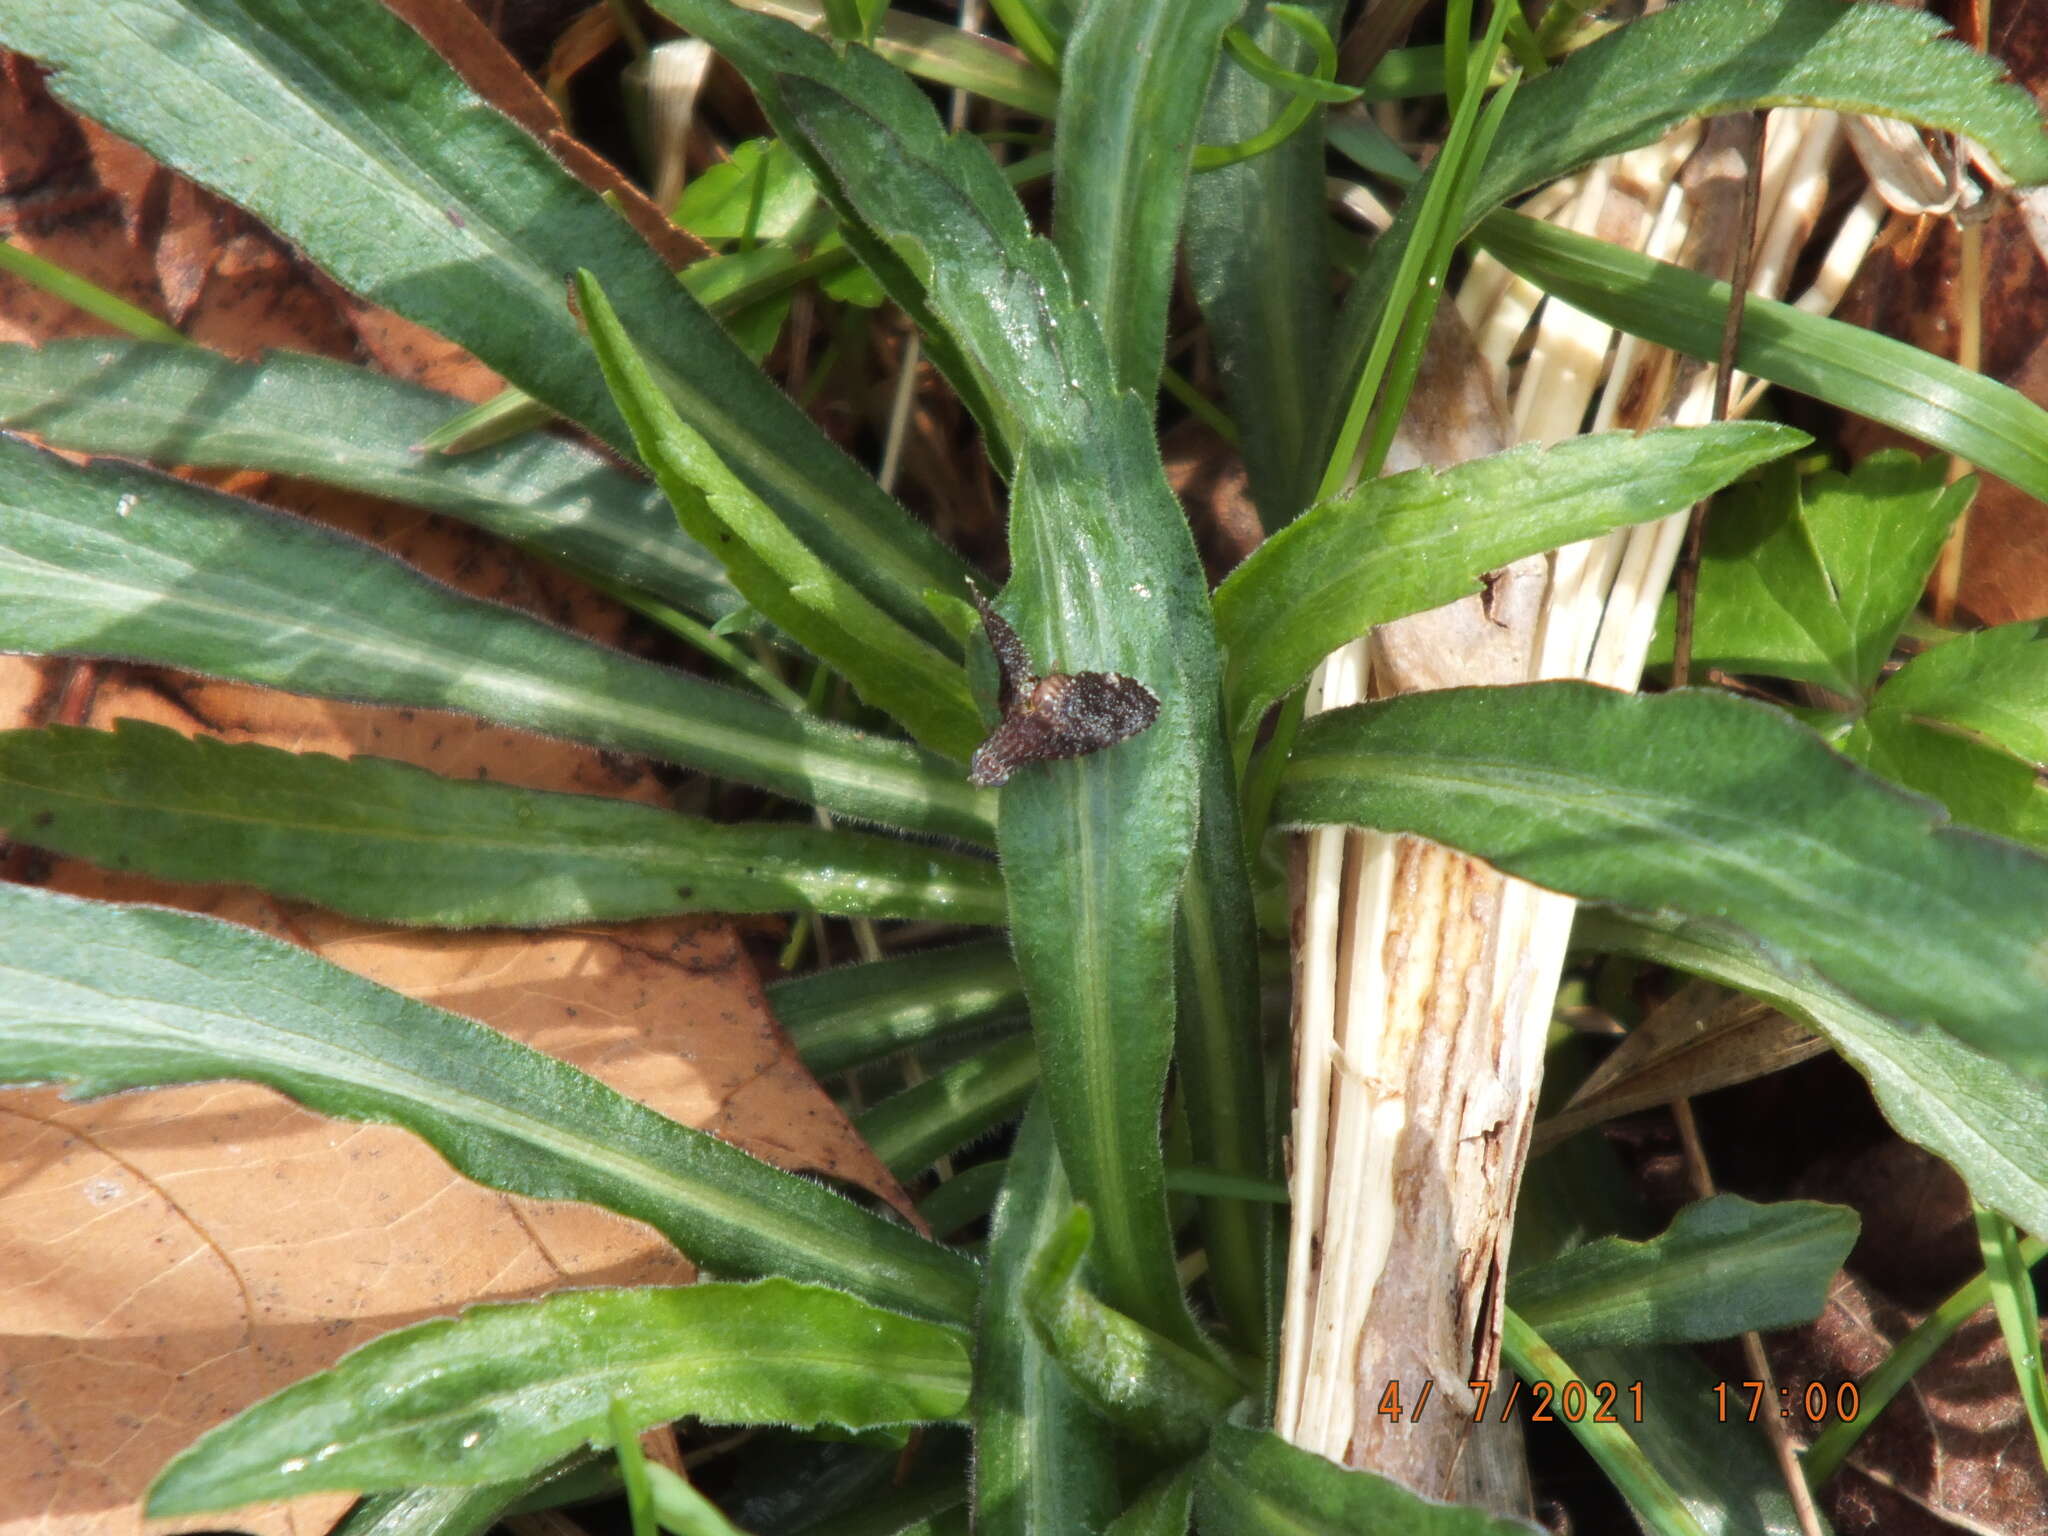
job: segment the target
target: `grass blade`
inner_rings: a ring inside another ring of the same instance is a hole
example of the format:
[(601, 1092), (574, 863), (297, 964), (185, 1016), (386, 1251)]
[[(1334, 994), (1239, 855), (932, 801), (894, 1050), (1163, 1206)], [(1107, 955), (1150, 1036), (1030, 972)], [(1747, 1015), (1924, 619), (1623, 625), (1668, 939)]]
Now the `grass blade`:
[(950, 766), (903, 743), (867, 737), (615, 652), (494, 604), (458, 596), (354, 539), (162, 475), (105, 464), (86, 470), (13, 439), (0, 439), (0, 650), (124, 657), (310, 694), (460, 711), (618, 750), (643, 753), (743, 780), (850, 816), (985, 840), (988, 800)]
[(564, 1292), (535, 1302), (484, 1306), (388, 1333), (214, 1429), (168, 1464), (150, 1489), (151, 1515), (190, 1514), (325, 1490), (388, 1491), (419, 1484), (470, 1485), (507, 1481), (536, 1471), (585, 1444), (610, 1445), (642, 1428), (689, 1416), (720, 1424), (828, 1425), (849, 1430), (956, 1418), (965, 1408), (970, 1372), (963, 1338), (954, 1330), (887, 1312), (824, 1287), (770, 1281)]
[(647, 1222), (702, 1265), (736, 1277), (778, 1274), (839, 1287), (880, 1305), (959, 1325), (971, 1318), (978, 1281), (973, 1263), (802, 1179), (779, 1171), (705, 1133), (678, 1124), (565, 1064), (475, 1023), (376, 986), (302, 950), (236, 925), (174, 911), (83, 901), (17, 885), (0, 888), (0, 1082), (67, 1084), (76, 1096), (235, 1078), (267, 1085), (324, 1115), (400, 1126), (427, 1141), (466, 1177), (506, 1192), (594, 1203)]
[(1163, 355), (1182, 209), (1199, 117), (1225, 29), (1244, 5), (1241, 0), (1131, 0), (1087, 6), (1062, 55), (1061, 88), (1054, 144), (1057, 243), (1078, 300), (1092, 309), (1107, 341), (1117, 384), (1148, 397), (1155, 391)]
[(1976, 1222), (1993, 1304), (2022, 1402), (2036, 1442), (2037, 1453), (2048, 1463), (2048, 1377), (2043, 1374), (2041, 1326), (2036, 1292), (2019, 1234), (2011, 1222), (1996, 1212), (1977, 1210)]
[(872, 599), (936, 643), (945, 639), (920, 600), (927, 586), (958, 592), (965, 565), (890, 499), (762, 374), (625, 220), (560, 165), (535, 138), (479, 100), (422, 39), (376, 0), (309, 7), (285, 0), (114, 0), (85, 12), (63, 0), (29, 0), (0, 14), (0, 42), (46, 62), (58, 97), (258, 216), (352, 290), (456, 341), (520, 389), (626, 452), (632, 444), (565, 301), (564, 278), (581, 266), (598, 274), (634, 335), (642, 337), (679, 410), (746, 482)]
[(1219, 637), (1225, 649), (1233, 736), (1243, 751), (1268, 706), (1298, 685), (1324, 656), (1379, 624), (1445, 604), (1479, 590), (1481, 575), (1511, 562), (1622, 526), (1655, 519), (1707, 496), (1756, 466), (1802, 447), (1809, 439), (1790, 428), (1764, 424), (1724, 424), (1572, 439), (1548, 450), (1530, 444), (1439, 472), (1423, 469), (1373, 480), (1316, 507), (1262, 545), (1219, 586), (1214, 601)]
[(1290, 823), (1346, 822), (1427, 836), (1492, 862), (1507, 873), (1592, 901), (1641, 912), (1678, 911), (1728, 925), (1825, 976), (1868, 1006), (1911, 1023), (1934, 1022), (1973, 1048), (2039, 1078), (2048, 1077), (2048, 979), (2037, 959), (2048, 939), (2048, 857), (1950, 825), (1938, 805), (1901, 791), (1843, 759), (1782, 711), (1718, 692), (1682, 691), (1650, 698), (1573, 682), (1423, 693), (1328, 713), (1304, 724), (1275, 812)]
[(590, 339), (643, 459), (648, 463), (687, 533), (720, 556), (734, 584), (754, 607), (851, 683), (866, 702), (890, 714), (924, 745), (964, 761), (985, 733), (961, 665), (901, 625), (839, 576), (725, 466), (708, 443), (676, 415), (595, 279), (580, 271), (575, 282)]
[(1036, 1053), (1028, 1033), (1004, 1040), (874, 1105), (859, 1116), (855, 1125), (874, 1150), (899, 1178), (909, 1179), (1015, 1116), (1030, 1097), (1039, 1080)]
[(52, 446), (184, 466), (254, 469), (289, 475), (428, 508), (520, 543), (531, 550), (649, 594), (697, 618), (715, 622), (744, 605), (715, 558), (676, 527), (672, 511), (654, 488), (620, 472), (599, 455), (561, 437), (539, 433), (456, 457), (420, 451), (436, 426), (466, 412), (452, 398), (354, 366), (298, 353), (274, 352), (247, 364), (201, 349), (92, 339), (0, 349), (0, 423), (35, 435)]
[[(2017, 391), (1903, 342), (1754, 295), (1748, 300), (1736, 360), (1742, 371), (1888, 425), (2042, 497), (2048, 497), (2048, 413)], [(1650, 341), (1702, 358), (1716, 358), (1729, 295), (1728, 285), (1604, 242), (1512, 213), (1497, 213), (1480, 226), (1479, 242), (1511, 270), (1595, 318)]]
[(422, 925), (538, 927), (695, 911), (770, 912), (806, 909), (851, 916), (1001, 923), (1006, 908), (998, 869), (985, 860), (837, 828), (758, 822), (727, 826), (624, 801), (441, 778), (411, 765), (372, 757), (341, 758), (184, 737), (158, 726), (127, 719), (111, 732), (61, 727), (0, 733), (0, 825), (21, 842), (173, 880), (247, 884), (367, 919)]

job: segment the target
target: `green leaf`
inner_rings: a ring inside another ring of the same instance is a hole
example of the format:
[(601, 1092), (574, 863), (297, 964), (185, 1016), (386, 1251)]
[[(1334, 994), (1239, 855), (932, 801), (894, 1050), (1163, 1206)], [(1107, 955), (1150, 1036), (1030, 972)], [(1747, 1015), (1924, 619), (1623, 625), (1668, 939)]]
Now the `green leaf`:
[(807, 1067), (820, 1077), (873, 1061), (898, 1051), (1025, 1017), (1024, 992), (1006, 940), (992, 939), (819, 971), (777, 982), (768, 988), (771, 1005)]
[(1379, 1536), (1527, 1536), (1536, 1526), (1498, 1518), (1476, 1507), (1439, 1503), (1370, 1472), (1346, 1469), (1311, 1452), (1294, 1447), (1271, 1432), (1232, 1423), (1218, 1426), (1200, 1463), (1195, 1493), (1196, 1518), (1205, 1536), (1344, 1536), (1367, 1531)]
[(1163, 355), (1182, 209), (1198, 122), (1224, 33), (1245, 0), (1099, 0), (1084, 10), (1062, 56), (1059, 108), (1054, 141), (1056, 238), (1077, 299), (1092, 309), (1107, 341), (1117, 383), (1148, 397), (1156, 387)]
[(936, 1162), (1017, 1115), (1039, 1081), (1036, 1054), (1028, 1033), (1005, 1039), (870, 1107), (859, 1115), (855, 1125), (877, 1154), (899, 1178), (908, 1179), (923, 1172)]
[(2048, 1377), (2043, 1373), (2041, 1324), (2036, 1292), (2020, 1237), (2011, 1222), (1994, 1212), (1977, 1210), (1976, 1224), (1995, 1311), (2022, 1402), (2035, 1439), (2038, 1455), (2048, 1464)]
[(270, 1086), (323, 1115), (400, 1126), (425, 1140), (465, 1177), (506, 1192), (595, 1203), (648, 1223), (703, 1266), (737, 1277), (777, 1274), (838, 1286), (877, 1304), (960, 1325), (972, 1316), (978, 1280), (974, 1264), (806, 1180), (778, 1171), (706, 1133), (676, 1123), (575, 1069), (468, 1020), (386, 990), (293, 946), (245, 928), (180, 912), (82, 901), (23, 886), (0, 887), (0, 1082), (69, 1084), (76, 1097), (235, 1078)]
[(1103, 1304), (1078, 1283), (1077, 1276), (1093, 1234), (1087, 1207), (1074, 1206), (1055, 1224), (1033, 1256), (1022, 1284), (1021, 1303), (1042, 1347), (1057, 1361), (1082, 1399), (1117, 1431), (1167, 1456), (1182, 1457), (1198, 1453), (1216, 1424), (1244, 1394), (1242, 1385), (1207, 1360)]
[[(1695, 664), (1812, 681), (1851, 699), (1861, 698), (1875, 682), (1902, 625), (1915, 606), (1949, 529), (1968, 504), (1975, 481), (1946, 484), (1946, 462), (1888, 449), (1868, 457), (1850, 473), (1825, 472), (1802, 481), (1790, 466), (1781, 466), (1754, 485), (1733, 488), (1714, 506), (1702, 551), (1692, 653)], [(1676, 609), (1668, 599), (1649, 660), (1669, 664)]]
[(1196, 1472), (1200, 1462), (1191, 1461), (1176, 1470), (1161, 1474), (1105, 1529), (1105, 1536), (1188, 1536)]
[[(1890, 426), (2041, 497), (2048, 498), (2048, 413), (2015, 390), (1903, 342), (1753, 295), (1746, 304), (1736, 362), (1742, 371)], [(1718, 356), (1729, 297), (1728, 286), (1676, 266), (1518, 214), (1498, 212), (1480, 225), (1479, 242), (1508, 268), (1594, 318), (1648, 340), (1709, 361)]]
[(288, 0), (119, 0), (83, 13), (63, 0), (30, 0), (0, 15), (0, 43), (43, 60), (59, 98), (260, 217), (350, 289), (458, 342), (520, 389), (625, 451), (632, 445), (566, 303), (563, 282), (578, 267), (596, 273), (690, 425), (841, 574), (912, 629), (924, 630), (923, 589), (960, 589), (966, 566), (896, 504), (761, 373), (618, 213), (566, 172), (537, 140), (479, 100), (422, 39), (376, 0), (342, 0), (310, 7)]
[(1804, 1200), (1757, 1205), (1734, 1195), (1721, 1195), (1684, 1207), (1664, 1233), (1646, 1243), (1608, 1237), (1514, 1274), (1509, 1304), (1556, 1349), (1657, 1342), (1697, 1342), (1810, 1323), (1825, 1306), (1830, 1285), (1857, 1237), (1859, 1221), (1853, 1210)]
[(1865, 718), (1887, 717), (1961, 735), (2001, 751), (2035, 769), (2048, 770), (2048, 623), (2029, 621), (1958, 636), (1913, 658), (1883, 685)]
[(1721, 693), (1691, 690), (1650, 697), (1566, 682), (1418, 694), (1320, 715), (1304, 724), (1275, 812), (1290, 823), (1345, 822), (1423, 835), (1469, 852), (1535, 884), (1639, 912), (1679, 912), (1723, 922), (1829, 978), (1867, 1006), (1914, 1023), (1933, 1021), (1976, 1049), (2027, 1072), (2048, 1077), (2048, 860), (2021, 847), (1948, 826), (1941, 809), (1856, 768), (1779, 710)]
[(394, 705), (457, 710), (617, 750), (644, 753), (751, 783), (855, 817), (985, 840), (988, 799), (949, 765), (902, 743), (868, 737), (623, 655), (492, 603), (458, 596), (356, 540), (166, 476), (104, 463), (84, 470), (14, 439), (0, 440), (0, 649), (132, 658), (300, 692)]
[(984, 1536), (1047, 1536), (1051, 1533), (1101, 1530), (1116, 1510), (1117, 1458), (1099, 1424), (1036, 1336), (1024, 1312), (1024, 1287), (1032, 1254), (1056, 1231), (1070, 1208), (1070, 1195), (1041, 1098), (1026, 1114), (1013, 1148), (1009, 1172), (992, 1216), (986, 1284), (978, 1318), (973, 1405), (975, 1455), (973, 1489), (975, 1527)]
[(620, 473), (599, 455), (555, 434), (535, 433), (459, 456), (421, 452), (420, 446), (441, 424), (467, 412), (449, 397), (354, 366), (295, 352), (272, 352), (249, 364), (198, 349), (94, 339), (0, 348), (0, 422), (61, 448), (190, 466), (255, 469), (298, 477), (429, 508), (646, 593), (700, 618), (714, 621), (742, 606), (716, 559), (678, 530), (672, 513), (655, 489)]
[(779, 240), (789, 236), (819, 200), (816, 185), (791, 150), (773, 138), (748, 140), (734, 147), (730, 159), (702, 170), (686, 187), (673, 214), (677, 223), (703, 240), (761, 239)]
[(801, 537), (724, 465), (710, 445), (675, 414), (594, 278), (579, 270), (576, 287), (593, 346), (643, 459), (649, 464), (687, 533), (722, 559), (735, 585), (751, 604), (851, 683), (868, 703), (887, 712), (929, 747), (964, 760), (985, 733), (959, 664), (902, 625), (834, 572)]
[(1686, 0), (1686, 4), (1640, 17), (1573, 51), (1556, 68), (1527, 82), (1519, 93), (1467, 208), (1467, 225), (1511, 198), (1600, 158), (1654, 141), (1687, 119), (1767, 107), (1805, 107), (1894, 118), (1971, 137), (2021, 185), (2048, 181), (2048, 138), (2033, 100), (2005, 78), (2005, 65), (1949, 36), (1940, 17), (1894, 7), (1845, 6), (1836, 0)]
[(1243, 748), (1269, 705), (1299, 684), (1325, 655), (1384, 622), (1451, 602), (1480, 589), (1480, 576), (1515, 560), (1684, 508), (1753, 468), (1808, 443), (1805, 434), (1766, 423), (1721, 425), (1573, 438), (1547, 450), (1531, 443), (1438, 472), (1425, 468), (1364, 482), (1352, 491), (1317, 506), (1264, 543), (1219, 586), (1214, 601), (1219, 638), (1225, 650), (1233, 733)]
[(1940, 802), (1958, 824), (2041, 848), (2048, 847), (2048, 791), (2035, 767), (2006, 753), (1927, 723), (1904, 710), (1886, 707), (1887, 684), (1861, 718), (1853, 722), (1834, 744), (1849, 758), (1894, 783)]
[[(1188, 188), (1184, 218), (1189, 275), (1216, 354), (1231, 416), (1238, 426), (1252, 495), (1267, 529), (1279, 528), (1310, 503), (1322, 466), (1311, 436), (1318, 426), (1335, 312), (1330, 297), (1324, 153), (1315, 131), (1302, 131), (1265, 155), (1198, 176)], [(1256, 134), (1286, 109), (1288, 95), (1227, 62), (1215, 74), (1199, 133), (1206, 143), (1235, 143)], [(1252, 42), (1286, 68), (1303, 71), (1313, 60), (1309, 42), (1269, 12), (1266, 0), (1250, 0), (1241, 27)], [(1342, 0), (1319, 0), (1305, 8), (1328, 29), (1339, 26)]]
[(60, 727), (0, 733), (0, 825), (21, 842), (168, 879), (247, 884), (367, 919), (439, 926), (538, 926), (627, 919), (686, 911), (765, 912), (810, 909), (846, 915), (1002, 923), (1005, 899), (998, 870), (985, 860), (842, 829), (758, 822), (727, 826), (623, 801), (477, 781), (452, 781), (390, 759), (294, 754), (255, 744), (230, 745), (127, 719), (111, 732)]
[(386, 1334), (239, 1415), (176, 1457), (153, 1483), (147, 1506), (151, 1515), (189, 1514), (332, 1489), (381, 1492), (419, 1484), (470, 1485), (508, 1480), (536, 1470), (584, 1443), (613, 1444), (612, 1403), (632, 1430), (691, 1416), (722, 1425), (774, 1423), (854, 1429), (956, 1418), (964, 1411), (969, 1383), (967, 1348), (954, 1330), (892, 1314), (821, 1286), (766, 1282), (565, 1292), (536, 1302), (483, 1306)]
[(1935, 1153), (1959, 1172), (1976, 1200), (2007, 1215), (2026, 1231), (2048, 1231), (2048, 1088), (2032, 1077), (2014, 1073), (1938, 1031), (1909, 1028), (1862, 1005), (1812, 971), (1725, 927), (1668, 916), (1644, 918), (1591, 909), (1579, 915), (1574, 944), (1637, 955), (1748, 992), (1813, 1025), (1868, 1082), (1883, 1114), (1901, 1135)]
[(1180, 1301), (1164, 1195), (1158, 1112), (1172, 1046), (1176, 905), (1190, 859), (1204, 773), (1222, 781), (1214, 643), (1203, 577), (1184, 515), (1163, 477), (1148, 405), (1116, 389), (1099, 327), (1073, 297), (1053, 248), (1032, 235), (1022, 209), (981, 145), (946, 136), (929, 106), (903, 77), (849, 59), (840, 73), (780, 79), (780, 95), (856, 214), (925, 278), (926, 295), (1019, 446), (1011, 506), (1012, 583), (1002, 604), (1041, 673), (1110, 671), (1135, 679), (1161, 702), (1155, 725), (1108, 750), (1020, 771), (1004, 790), (999, 828), (1019, 963), (1030, 999), (1049, 1105), (1067, 1175), (1100, 1224), (1099, 1266), (1108, 1299), (1149, 1326), (1199, 1349), (1201, 1336)]
[(369, 1495), (356, 1504), (345, 1519), (333, 1529), (331, 1536), (485, 1536), (526, 1491), (532, 1480), (522, 1478), (507, 1483), (468, 1488), (417, 1488), (395, 1493)]

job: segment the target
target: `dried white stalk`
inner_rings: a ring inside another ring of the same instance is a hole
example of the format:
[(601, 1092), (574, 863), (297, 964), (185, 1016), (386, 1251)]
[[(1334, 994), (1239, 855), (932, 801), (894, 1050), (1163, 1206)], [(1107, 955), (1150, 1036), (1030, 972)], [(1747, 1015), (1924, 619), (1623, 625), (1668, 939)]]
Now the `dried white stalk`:
[[(1337, 1460), (1392, 1475), (1429, 1494), (1474, 1499), (1510, 1513), (1523, 1501), (1470, 1446), (1471, 1382), (1495, 1376), (1508, 1232), (1574, 905), (1422, 840), (1323, 828), (1304, 837), (1297, 908), (1295, 1113), (1290, 1174), (1293, 1215), (1276, 1425), (1292, 1441)], [(1636, 686), (1686, 522), (1682, 514), (1499, 572), (1485, 596), (1392, 626), (1331, 656), (1309, 687), (1311, 712), (1410, 688), (1579, 676), (1625, 688)], [(1438, 336), (1389, 469), (1461, 460), (1522, 440), (1554, 441), (1581, 430), (1600, 384), (1595, 429), (1707, 420), (1713, 370), (1622, 337), (1604, 366), (1613, 333), (1569, 307), (1546, 301), (1509, 419), (1492, 383), (1539, 307), (1536, 292), (1481, 256), (1459, 300), (1464, 328)], [(1595, 168), (1554, 199), (1548, 216), (1665, 259), (1726, 271), (1737, 171), (1711, 127), (1698, 154), (1688, 134)], [(1775, 295), (1814, 229), (1840, 128), (1823, 113), (1774, 113), (1765, 144), (1753, 287)], [(1852, 210), (1803, 306), (1831, 307), (1878, 225), (1869, 197)], [(1411, 1421), (1391, 1422), (1376, 1411), (1390, 1381), (1409, 1412), (1426, 1386), (1436, 1401)]]

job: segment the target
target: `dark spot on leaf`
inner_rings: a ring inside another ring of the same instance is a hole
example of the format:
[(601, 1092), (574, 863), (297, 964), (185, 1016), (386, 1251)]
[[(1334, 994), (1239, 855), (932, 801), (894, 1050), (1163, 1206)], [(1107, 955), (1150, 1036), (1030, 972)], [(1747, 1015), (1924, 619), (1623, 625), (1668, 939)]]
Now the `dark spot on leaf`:
[(39, 829), (48, 826), (54, 821), (54, 812), (46, 810), (36, 814), (32, 819), (32, 824)]

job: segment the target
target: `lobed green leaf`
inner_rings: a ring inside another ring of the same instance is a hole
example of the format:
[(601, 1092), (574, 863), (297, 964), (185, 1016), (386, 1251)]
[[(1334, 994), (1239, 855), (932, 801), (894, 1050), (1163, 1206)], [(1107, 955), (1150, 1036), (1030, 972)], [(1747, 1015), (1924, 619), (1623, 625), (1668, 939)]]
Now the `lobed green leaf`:
[[(1787, 465), (1753, 485), (1734, 488), (1716, 505), (1703, 542), (1692, 650), (1694, 664), (1813, 681), (1850, 699), (1860, 699), (1874, 684), (1900, 630), (1917, 601), (1949, 530), (1968, 504), (1975, 481), (1948, 483), (1946, 462), (1888, 450), (1870, 455), (1847, 474), (1829, 471), (1803, 480)], [(1675, 599), (1667, 599), (1649, 661), (1669, 663), (1676, 612)]]
[(537, 927), (694, 911), (771, 912), (806, 909), (844, 915), (1000, 924), (1005, 914), (1001, 877), (992, 862), (839, 828), (757, 822), (728, 826), (624, 801), (443, 778), (406, 764), (367, 756), (347, 759), (183, 736), (159, 726), (125, 719), (111, 732), (58, 727), (0, 733), (0, 826), (21, 842), (172, 880), (247, 884), (367, 919), (421, 925)]
[(1275, 812), (1292, 823), (1346, 822), (1423, 835), (1470, 852), (1521, 878), (1589, 900), (1641, 912), (1678, 912), (1728, 925), (1827, 978), (1869, 1007), (1913, 1023), (1934, 1022), (1977, 1050), (2040, 1078), (2048, 1066), (2048, 857), (1947, 824), (1944, 812), (1849, 763), (1779, 710), (1721, 693), (1691, 690), (1650, 697), (1566, 682), (1416, 694), (1321, 715), (1304, 725)]
[(260, 217), (353, 291), (453, 339), (526, 393), (625, 451), (632, 445), (565, 300), (563, 281), (580, 266), (598, 274), (686, 418), (741, 477), (853, 583), (910, 627), (941, 640), (920, 602), (924, 588), (960, 589), (966, 566), (848, 459), (753, 363), (628, 224), (522, 129), (486, 104), (399, 18), (376, 0), (306, 6), (294, 0), (118, 0), (83, 11), (63, 0), (29, 0), (0, 15), (0, 43), (43, 60), (58, 98)]
[(1509, 1304), (1557, 1350), (1663, 1342), (1698, 1342), (1811, 1323), (1824, 1309), (1832, 1282), (1857, 1238), (1860, 1220), (1851, 1209), (1802, 1200), (1759, 1205), (1726, 1193), (1686, 1206), (1663, 1233), (1645, 1243), (1607, 1237), (1513, 1274)]
[(974, 1264), (808, 1181), (780, 1171), (703, 1132), (678, 1124), (568, 1065), (475, 1023), (377, 986), (300, 949), (246, 928), (181, 912), (83, 901), (21, 886), (0, 886), (0, 1083), (66, 1083), (79, 1098), (149, 1087), (235, 1079), (258, 1082), (332, 1117), (396, 1125), (420, 1136), (464, 1175), (492, 1189), (601, 1205), (650, 1224), (703, 1266), (741, 1278), (777, 1274), (838, 1287), (882, 1306), (959, 1325), (971, 1318), (978, 1281)]
[(720, 1424), (784, 1424), (858, 1429), (957, 1418), (964, 1412), (970, 1377), (965, 1341), (955, 1330), (881, 1310), (836, 1290), (775, 1279), (753, 1283), (572, 1291), (529, 1302), (478, 1307), (386, 1334), (214, 1429), (170, 1462), (152, 1485), (147, 1506), (151, 1515), (189, 1514), (324, 1490), (387, 1491), (422, 1485), (465, 1486), (505, 1481), (536, 1471), (583, 1444), (614, 1444), (613, 1410), (631, 1431), (689, 1416)]
[(456, 710), (604, 747), (647, 754), (755, 784), (853, 817), (985, 840), (989, 801), (949, 765), (908, 745), (856, 733), (619, 653), (498, 605), (456, 595), (359, 541), (166, 476), (105, 464), (85, 470), (14, 439), (0, 439), (0, 650), (108, 656), (143, 660), (293, 691), (393, 705)]
[(1622, 526), (1653, 520), (1702, 499), (1751, 469), (1807, 444), (1805, 434), (1775, 424), (1731, 424), (1580, 437), (1547, 449), (1531, 443), (1440, 471), (1425, 468), (1369, 481), (1312, 509), (1261, 545), (1219, 586), (1214, 599), (1218, 636), (1224, 648), (1233, 735), (1244, 749), (1268, 706), (1298, 685), (1324, 656), (1381, 623), (1448, 603), (1478, 590), (1483, 572)]
[(715, 622), (743, 606), (716, 559), (677, 528), (672, 513), (655, 488), (621, 473), (589, 448), (543, 432), (456, 456), (421, 451), (433, 430), (467, 411), (452, 398), (362, 368), (303, 354), (274, 351), (249, 364), (193, 347), (89, 339), (0, 349), (0, 421), (56, 447), (153, 461), (163, 465), (254, 469), (289, 475), (431, 509), (660, 599), (699, 618)]

